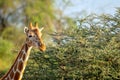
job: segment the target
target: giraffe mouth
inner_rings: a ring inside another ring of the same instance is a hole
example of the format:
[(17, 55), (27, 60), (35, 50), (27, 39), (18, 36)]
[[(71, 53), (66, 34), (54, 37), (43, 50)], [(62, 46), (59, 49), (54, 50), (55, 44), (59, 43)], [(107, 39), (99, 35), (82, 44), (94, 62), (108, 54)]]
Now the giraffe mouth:
[(46, 48), (45, 44), (40, 44), (39, 50), (41, 51), (45, 51), (46, 49)]

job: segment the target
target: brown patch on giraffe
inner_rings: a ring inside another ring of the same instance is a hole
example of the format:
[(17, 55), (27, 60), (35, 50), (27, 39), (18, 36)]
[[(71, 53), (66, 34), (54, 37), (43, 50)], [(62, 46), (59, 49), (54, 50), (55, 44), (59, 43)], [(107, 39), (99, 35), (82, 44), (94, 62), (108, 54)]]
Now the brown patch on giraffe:
[(20, 74), (21, 73), (17, 72), (16, 71), (15, 76), (13, 80), (18, 80), (20, 76)]
[(25, 60), (26, 56), (26, 54), (23, 54), (23, 58), (22, 56), (23, 62)]
[(21, 72), (23, 68), (23, 62), (21, 60), (18, 64), (18, 70)]
[(19, 63), (16, 63), (14, 67), (14, 71), (18, 70), (17, 69), (17, 64)]
[[(23, 58), (23, 55), (26, 54), (26, 53), (28, 49), (28, 47), (26, 43), (25, 46), (24, 46), (22, 51), (21, 52), (19, 56), (19, 59)], [(25, 53), (24, 54), (24, 52), (25, 52)]]
[(11, 80), (10, 76), (9, 78), (8, 76), (8, 80)]
[(28, 48), (27, 44), (25, 44), (25, 48), (24, 46), (25, 52), (27, 52)]
[(19, 58), (20, 60), (23, 54), (21, 53), (20, 53)]
[(23, 51), (25, 47), (26, 46), (23, 46), (19, 54), (19, 58), (20, 60), (23, 54)]
[(14, 74), (13, 70), (10, 74), (11, 79), (13, 79), (14, 75)]

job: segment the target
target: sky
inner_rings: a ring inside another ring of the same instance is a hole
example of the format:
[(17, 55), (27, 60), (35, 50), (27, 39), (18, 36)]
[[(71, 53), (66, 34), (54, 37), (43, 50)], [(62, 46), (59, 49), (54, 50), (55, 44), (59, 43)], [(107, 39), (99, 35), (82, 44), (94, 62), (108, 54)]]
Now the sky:
[[(64, 10), (63, 14), (69, 16), (74, 16), (74, 14), (84, 15), (88, 15), (92, 13), (100, 14), (104, 14), (102, 13), (107, 14), (111, 14), (111, 15), (115, 14), (117, 6), (118, 7), (120, 7), (120, 0), (69, 0), (72, 2), (72, 6), (67, 7), (64, 9), (62, 10)], [(61, 9), (62, 5), (58, 5), (57, 7)]]

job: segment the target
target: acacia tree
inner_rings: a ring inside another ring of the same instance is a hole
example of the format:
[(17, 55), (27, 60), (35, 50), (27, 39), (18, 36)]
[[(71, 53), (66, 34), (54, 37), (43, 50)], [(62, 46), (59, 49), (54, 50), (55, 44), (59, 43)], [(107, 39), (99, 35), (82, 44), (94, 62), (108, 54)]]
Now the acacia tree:
[[(119, 20), (120, 20), (117, 16), (120, 14), (118, 13), (117, 12), (114, 16), (110, 15), (105, 15), (105, 14), (100, 16), (94, 15), (90, 15), (82, 19), (77, 20), (74, 21), (73, 19), (69, 20), (71, 22), (66, 24), (70, 24), (70, 27), (69, 27), (60, 34), (56, 34), (56, 36), (61, 36), (61, 39), (55, 41), (57, 45), (55, 47), (53, 46), (49, 47), (46, 52), (43, 53), (39, 52), (31, 54), (31, 57), (28, 63), (29, 63), (26, 69), (23, 80), (30, 79), (28, 80), (38, 79), (47, 80), (45, 79), (52, 80), (78, 80), (83, 79), (87, 80), (90, 79), (94, 80), (109, 79), (120, 79), (120, 54), (120, 38), (119, 40), (120, 35)], [(76, 24), (77, 21), (78, 23), (79, 21), (80, 25)]]

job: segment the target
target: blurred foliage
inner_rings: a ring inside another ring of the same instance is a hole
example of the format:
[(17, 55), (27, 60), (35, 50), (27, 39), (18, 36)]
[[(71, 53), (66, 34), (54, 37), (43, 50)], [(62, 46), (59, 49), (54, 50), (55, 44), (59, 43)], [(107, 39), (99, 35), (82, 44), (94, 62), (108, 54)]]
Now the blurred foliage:
[(41, 0), (43, 1), (37, 0), (35, 1), (31, 0), (27, 0), (25, 1), (26, 3), (26, 8), (23, 10), (25, 10), (26, 18), (30, 23), (30, 21), (34, 22), (38, 22), (38, 24), (40, 24), (42, 26), (47, 27), (46, 30), (47, 28), (50, 32), (50, 28), (51, 30), (54, 26), (53, 25), (53, 19), (55, 19), (54, 15), (53, 14), (54, 10), (53, 9), (53, 5), (52, 4), (54, 0)]
[(20, 26), (24, 27), (26, 25), (27, 27), (29, 22), (34, 22), (32, 23), (38, 22), (40, 28), (41, 27), (45, 27), (46, 32), (47, 31), (49, 30), (49, 32), (53, 30), (54, 26), (53, 23), (55, 18), (54, 15), (54, 10), (53, 6), (54, 0), (34, 0), (36, 1), (30, 0), (16, 0), (12, 1), (6, 0), (1, 0), (0, 3), (0, 33), (2, 30), (3, 32), (5, 28), (11, 26), (18, 26), (22, 27)]
[[(20, 29), (18, 30), (17, 28), (13, 27), (8, 27), (2, 32), (1, 36), (3, 36), (1, 37), (12, 42), (14, 41), (14, 45), (17, 46), (21, 46), (21, 43), (22, 45), (25, 40), (25, 36), (26, 36), (24, 32), (22, 32), (24, 31)], [(18, 42), (19, 42), (19, 43), (18, 44)]]
[[(0, 70), (2, 70), (6, 68), (7, 69), (9, 69), (9, 65), (10, 67), (14, 59), (13, 58), (15, 55), (12, 54), (12, 47), (15, 45), (9, 41), (5, 40), (0, 38)], [(6, 67), (6, 65), (7, 65), (7, 66)]]

